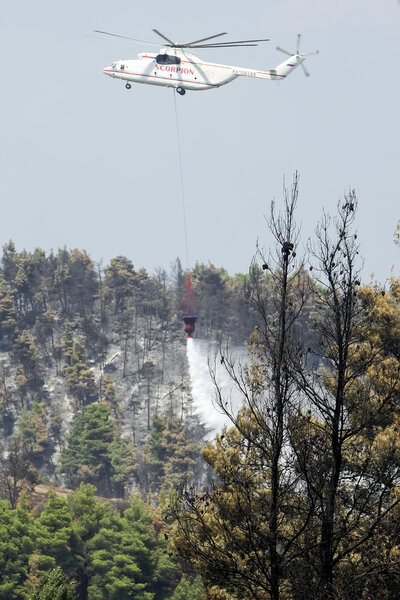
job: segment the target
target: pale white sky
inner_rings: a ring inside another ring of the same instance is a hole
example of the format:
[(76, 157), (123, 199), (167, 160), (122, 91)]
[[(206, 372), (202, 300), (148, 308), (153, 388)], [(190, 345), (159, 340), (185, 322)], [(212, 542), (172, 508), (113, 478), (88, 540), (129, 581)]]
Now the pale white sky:
[(284, 175), (290, 181), (296, 168), (301, 174), (298, 216), (306, 239), (311, 234), (323, 210), (334, 212), (338, 200), (349, 187), (355, 188), (359, 199), (358, 231), (362, 254), (365, 258), (364, 281), (373, 273), (383, 283), (395, 263), (394, 274), (399, 274), (399, 252), (391, 237), (400, 216), (398, 176), (399, 166), (399, 113), (400, 3), (396, 0), (226, 0), (129, 2), (125, 0), (13, 1), (3, 6), (0, 24), (1, 77), (0, 172), (0, 246), (12, 238), (19, 249), (74, 247), (87, 250), (95, 261), (107, 262), (120, 253), (152, 272), (158, 265), (167, 268), (178, 255), (185, 264), (185, 253), (178, 166), (173, 90), (139, 85), (126, 92), (123, 83), (104, 76), (101, 69), (117, 58), (133, 58), (148, 47), (114, 39), (89, 37), (95, 28), (153, 41), (152, 27), (181, 42), (227, 31), (230, 39), (269, 37), (271, 41), (256, 48), (205, 50), (200, 55), (212, 61), (258, 68), (273, 68), (284, 58), (274, 47), (295, 48), (297, 33), (302, 33), (302, 51), (320, 49), (320, 55), (307, 58), (308, 78), (299, 69), (283, 83), (242, 78), (215, 91), (189, 92), (178, 100), (191, 267), (196, 260), (226, 267), (231, 274), (248, 269), (258, 239), (267, 248), (270, 242), (263, 219), (274, 196), (279, 204)]

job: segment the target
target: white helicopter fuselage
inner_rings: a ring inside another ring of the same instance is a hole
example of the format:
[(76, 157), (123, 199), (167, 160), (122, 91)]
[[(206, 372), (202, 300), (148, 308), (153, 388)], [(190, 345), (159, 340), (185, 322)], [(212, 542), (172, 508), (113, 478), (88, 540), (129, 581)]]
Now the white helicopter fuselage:
[(196, 91), (217, 88), (230, 82), (240, 76), (277, 80), (283, 79), (305, 60), (301, 55), (294, 55), (273, 69), (267, 71), (263, 71), (247, 68), (203, 61), (193, 52), (175, 48), (173, 49), (161, 49), (159, 53), (142, 53), (138, 55), (138, 59), (121, 60), (114, 62), (111, 66), (104, 68), (103, 72), (111, 77), (123, 80), (127, 83), (139, 83), (177, 88), (184, 90), (191, 90)]

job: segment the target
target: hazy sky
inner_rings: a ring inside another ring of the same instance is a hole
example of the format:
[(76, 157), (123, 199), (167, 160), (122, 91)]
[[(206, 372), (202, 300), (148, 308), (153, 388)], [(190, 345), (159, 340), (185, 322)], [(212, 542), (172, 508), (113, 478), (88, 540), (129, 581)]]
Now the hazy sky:
[(393, 243), (393, 232), (400, 217), (399, 188), (399, 115), (400, 3), (396, 0), (202, 0), (136, 2), (124, 0), (15, 0), (3, 4), (0, 25), (1, 73), (1, 179), (0, 245), (12, 238), (19, 249), (74, 247), (87, 250), (95, 261), (106, 263), (120, 253), (151, 272), (159, 266), (167, 268), (178, 255), (185, 264), (185, 253), (173, 93), (171, 89), (135, 84), (128, 93), (122, 82), (105, 77), (101, 69), (117, 58), (132, 58), (151, 47), (113, 39), (95, 39), (93, 28), (154, 41), (153, 27), (175, 40), (184, 42), (227, 30), (230, 39), (268, 37), (272, 40), (258, 47), (199, 51), (200, 56), (212, 61), (257, 68), (272, 68), (283, 60), (275, 45), (294, 50), (297, 33), (302, 32), (302, 52), (320, 49), (320, 55), (308, 57), (306, 65), (312, 76), (305, 79), (300, 68), (282, 83), (241, 78), (219, 89), (177, 96), (182, 148), (190, 266), (199, 261), (226, 267), (230, 273), (247, 271), (258, 238), (266, 248), (270, 242), (264, 218), (273, 197), (280, 203), (283, 177), (290, 181), (296, 168), (300, 173), (299, 218), (305, 239), (312, 234), (323, 208), (333, 214), (340, 198), (350, 187), (356, 190), (359, 201), (358, 228), (366, 282), (372, 272), (382, 283), (391, 273), (399, 274), (400, 251)]

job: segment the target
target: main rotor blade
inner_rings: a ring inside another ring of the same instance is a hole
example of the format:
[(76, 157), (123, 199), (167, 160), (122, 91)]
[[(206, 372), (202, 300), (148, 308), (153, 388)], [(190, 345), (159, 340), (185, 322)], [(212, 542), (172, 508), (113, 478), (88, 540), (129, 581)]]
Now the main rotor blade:
[(145, 40), (138, 39), (120, 35), (104, 31), (98, 30), (94, 30), (94, 32), (101, 34), (119, 38), (126, 39), (128, 40), (137, 42), (150, 44), (155, 45), (159, 45), (159, 44)]
[(187, 43), (183, 44), (182, 45), (181, 47), (191, 46), (191, 45), (200, 43), (201, 42), (216, 38), (227, 34), (226, 32), (224, 32), (204, 38)]
[(250, 43), (259, 42), (270, 41), (270, 39), (268, 38), (265, 38), (261, 39), (252, 39), (235, 41), (231, 41), (221, 42), (221, 44), (239, 44)]
[(204, 49), (213, 48), (217, 49), (218, 48), (222, 48), (243, 47), (250, 46), (254, 47), (258, 45), (259, 44), (219, 44), (215, 45), (211, 44), (208, 44), (204, 45), (195, 45), (185, 46), (185, 48), (200, 48)]
[[(257, 40), (251, 40), (233, 41), (221, 42), (206, 44), (196, 44), (192, 43), (187, 47), (198, 48), (213, 48), (234, 47), (257, 46), (258, 44), (252, 42), (260, 42), (269, 41), (269, 39), (259, 39)], [(251, 42), (253, 43), (246, 43)]]
[(294, 55), (292, 53), (287, 51), (283, 49), (278, 46), (275, 48), (279, 51), (280, 51), (289, 56), (290, 56)]
[(178, 45), (176, 44), (164, 35), (157, 30), (155, 29), (153, 29), (153, 33), (154, 32), (168, 42), (172, 47), (176, 47)]
[[(247, 43), (251, 43), (251, 45), (258, 45), (253, 43), (255, 42), (259, 42), (270, 41), (270, 40), (266, 38), (267, 39), (252, 39), (248, 40), (232, 41), (219, 42), (208, 44), (203, 45), (206, 46), (212, 46), (216, 47), (220, 46), (239, 45), (247, 45)], [(194, 41), (193, 43), (189, 45), (195, 44), (195, 42)]]
[[(183, 44), (175, 43), (159, 31), (155, 29), (152, 29), (155, 33), (166, 41), (170, 47), (181, 48), (225, 48), (234, 47), (257, 46), (257, 42), (262, 42), (269, 41), (269, 38), (221, 42), (213, 42), (209, 44), (203, 44), (199, 43), (216, 38), (226, 34), (226, 32), (222, 32), (218, 34), (187, 43)], [(131, 37), (100, 30), (94, 30), (94, 32), (100, 34), (127, 40), (136, 42), (149, 44), (157, 46), (159, 44), (155, 42)], [(287, 51), (286, 54), (291, 55)]]

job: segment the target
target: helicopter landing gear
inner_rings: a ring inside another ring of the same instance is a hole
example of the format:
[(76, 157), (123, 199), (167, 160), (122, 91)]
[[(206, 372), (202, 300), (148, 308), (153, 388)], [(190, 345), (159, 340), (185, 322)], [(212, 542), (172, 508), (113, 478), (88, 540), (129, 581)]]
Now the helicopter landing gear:
[(184, 94), (185, 96), (186, 91), (185, 89), (181, 87), (177, 87), (176, 89), (177, 93), (183, 96)]
[(131, 84), (130, 83), (126, 83), (125, 85), (126, 89), (129, 89), (127, 90), (131, 89)]

